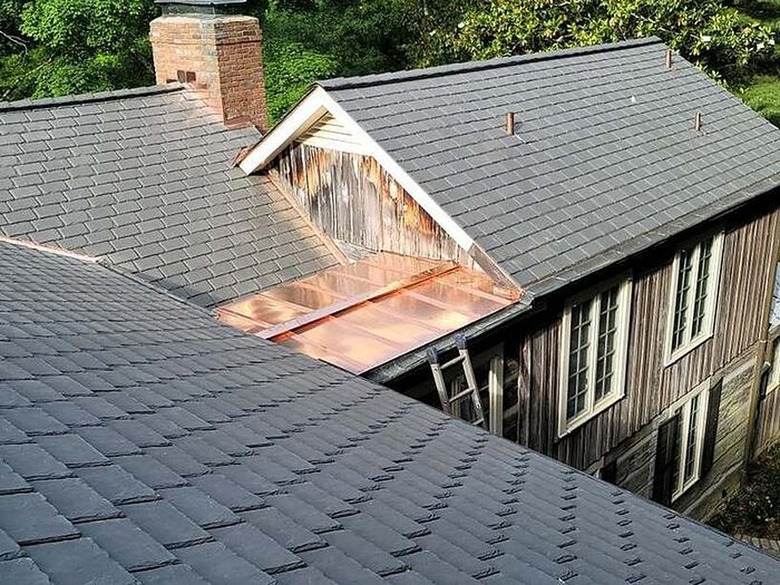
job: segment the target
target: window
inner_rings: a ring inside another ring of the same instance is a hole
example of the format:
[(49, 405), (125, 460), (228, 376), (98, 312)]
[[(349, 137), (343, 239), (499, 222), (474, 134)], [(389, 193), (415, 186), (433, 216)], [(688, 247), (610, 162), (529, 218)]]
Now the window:
[(656, 454), (655, 477), (653, 498), (661, 503), (669, 505), (707, 474), (713, 463), (722, 385), (719, 383), (710, 390), (706, 384), (699, 387), (685, 397), (684, 402), (673, 407), (670, 416), (659, 428)]
[(711, 236), (696, 244), (681, 250), (675, 258), (673, 266), (673, 276), (669, 330), (667, 345), (668, 362), (676, 360), (712, 335), (717, 302), (717, 294), (722, 248), (722, 234)]
[(569, 432), (599, 412), (613, 404), (624, 395), (625, 367), (630, 306), (630, 279), (625, 279), (595, 293), (586, 294), (571, 301), (564, 310), (562, 332), (559, 425), (559, 436)]
[(770, 392), (776, 389), (780, 386), (780, 338), (773, 341), (772, 360), (769, 370), (767, 388), (767, 392)]
[(705, 410), (702, 403), (706, 401), (707, 393), (703, 392), (696, 395), (680, 409), (681, 433), (677, 434), (676, 448), (674, 453), (673, 478), (672, 482), (674, 489), (672, 499), (674, 500), (698, 480), (699, 476), (703, 442), (704, 416)]

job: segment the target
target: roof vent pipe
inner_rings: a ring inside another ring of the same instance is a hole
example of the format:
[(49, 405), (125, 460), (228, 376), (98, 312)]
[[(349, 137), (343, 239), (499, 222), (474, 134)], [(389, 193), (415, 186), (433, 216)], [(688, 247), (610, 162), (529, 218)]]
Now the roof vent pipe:
[(506, 115), (506, 133), (509, 135), (514, 135), (515, 129), (515, 113), (510, 111)]
[(673, 58), (673, 54), (671, 49), (667, 49), (666, 51), (665, 58), (665, 65), (667, 69), (671, 69), (672, 68)]
[(702, 126), (702, 115), (701, 111), (697, 111), (695, 117), (695, 129), (697, 132), (701, 130)]

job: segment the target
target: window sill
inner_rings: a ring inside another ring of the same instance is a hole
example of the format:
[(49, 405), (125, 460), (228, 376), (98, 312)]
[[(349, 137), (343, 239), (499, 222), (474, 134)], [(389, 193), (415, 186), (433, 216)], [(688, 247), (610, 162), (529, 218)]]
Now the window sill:
[(680, 491), (673, 494), (671, 502), (673, 505), (676, 501), (687, 493), (692, 487), (698, 483), (700, 478), (696, 477), (691, 479), (688, 483), (681, 488)]
[(664, 367), (668, 367), (674, 364), (700, 346), (714, 337), (714, 333), (708, 333), (705, 335), (701, 335), (697, 338), (691, 341), (683, 347), (679, 348), (670, 354), (667, 353), (667, 356), (664, 362)]
[(611, 397), (607, 397), (596, 404), (591, 412), (581, 414), (567, 422), (564, 430), (559, 430), (557, 439), (562, 440), (574, 431), (605, 411), (613, 406), (625, 397), (624, 392)]

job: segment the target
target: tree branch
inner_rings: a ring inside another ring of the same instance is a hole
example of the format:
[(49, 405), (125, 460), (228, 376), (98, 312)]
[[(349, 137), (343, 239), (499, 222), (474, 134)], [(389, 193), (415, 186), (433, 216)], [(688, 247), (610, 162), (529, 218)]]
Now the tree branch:
[(27, 44), (23, 39), (14, 35), (7, 33), (0, 29), (0, 37), (4, 38), (12, 43), (22, 47), (26, 53), (28, 49)]

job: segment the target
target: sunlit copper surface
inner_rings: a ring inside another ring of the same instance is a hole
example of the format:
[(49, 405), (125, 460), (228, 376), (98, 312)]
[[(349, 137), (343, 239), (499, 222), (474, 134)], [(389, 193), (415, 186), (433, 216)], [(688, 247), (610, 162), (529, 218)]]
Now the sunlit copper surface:
[(516, 296), (512, 291), (498, 289), (487, 275), (454, 264), (387, 253), (381, 253), (351, 265), (335, 267), (303, 280), (278, 286), (217, 309), (220, 319), (238, 328), (267, 338), (301, 352), (359, 374), (381, 365), (511, 304)]

